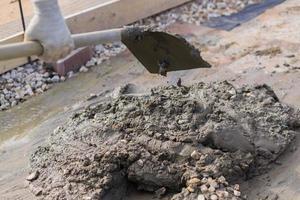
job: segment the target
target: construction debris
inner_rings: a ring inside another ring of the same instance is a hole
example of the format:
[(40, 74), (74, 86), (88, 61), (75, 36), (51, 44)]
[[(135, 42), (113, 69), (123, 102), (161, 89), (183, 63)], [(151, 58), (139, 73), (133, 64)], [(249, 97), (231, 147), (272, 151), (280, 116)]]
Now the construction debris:
[(248, 178), (264, 169), (270, 162), (275, 161), (295, 137), (295, 129), (300, 127), (300, 113), (288, 106), (281, 104), (273, 91), (266, 85), (236, 88), (227, 82), (218, 82), (209, 84), (201, 83), (186, 87), (171, 86), (155, 88), (147, 95), (128, 94), (126, 88), (118, 95), (111, 95), (74, 114), (65, 125), (56, 129), (50, 137), (48, 144), (39, 148), (31, 157), (32, 172), (39, 172), (37, 179), (30, 180), (30, 188), (34, 194), (44, 199), (108, 199), (121, 200), (126, 196), (128, 184), (136, 185), (137, 189), (150, 192), (157, 196), (168, 196), (171, 200), (234, 199), (238, 200), (246, 198), (236, 182), (244, 178)]

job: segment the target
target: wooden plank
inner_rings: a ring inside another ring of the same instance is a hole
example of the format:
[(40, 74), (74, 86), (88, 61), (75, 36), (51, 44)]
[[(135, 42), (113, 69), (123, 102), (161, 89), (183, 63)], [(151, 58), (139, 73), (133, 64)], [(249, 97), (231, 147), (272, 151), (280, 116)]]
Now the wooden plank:
[(19, 59), (15, 59), (4, 61), (0, 61), (0, 74), (4, 73), (15, 68), (24, 64), (28, 62), (27, 58), (17, 58)]
[[(20, 16), (19, 9), (18, 0), (1, 0), (0, 3), (0, 40), (15, 34), (23, 30)], [(77, 13), (82, 11), (104, 3), (112, 0), (59, 0), (60, 7), (64, 16), (68, 16), (72, 14)], [(32, 19), (33, 15), (32, 5), (31, 0), (22, 0), (23, 10), (25, 17), (25, 22), (28, 26), (28, 22)]]
[(180, 5), (187, 2), (192, 0), (144, 0), (112, 0), (112, 1), (74, 15), (67, 18), (67, 23), (72, 33), (80, 33), (84, 32), (102, 30), (104, 29), (115, 28), (129, 24), (139, 20), (153, 15), (169, 9)]
[[(107, 2), (83, 11), (66, 17), (66, 21), (68, 26), (72, 33), (78, 33), (94, 31), (113, 28), (120, 27), (134, 22), (161, 12), (180, 5), (187, 2), (192, 1), (190, 0), (124, 0), (112, 0)], [(26, 58), (22, 58), (6, 61), (0, 62), (0, 74), (5, 72), (25, 63), (26, 63)], [(19, 42), (23, 41), (23, 33), (19, 33), (15, 35), (0, 41), (0, 45), (15, 42)]]
[(22, 32), (18, 33), (14, 35), (9, 37), (2, 40), (0, 40), (0, 45), (3, 44), (7, 44), (11, 43), (22, 42), (24, 39), (24, 34), (25, 33)]

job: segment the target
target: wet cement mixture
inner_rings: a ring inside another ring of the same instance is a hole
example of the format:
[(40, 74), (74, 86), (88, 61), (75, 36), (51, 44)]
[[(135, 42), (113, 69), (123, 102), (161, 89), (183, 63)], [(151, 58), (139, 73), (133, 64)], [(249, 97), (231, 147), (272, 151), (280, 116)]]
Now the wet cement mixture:
[(128, 87), (119, 90), (119, 94), (103, 98), (97, 102), (74, 114), (68, 122), (54, 131), (46, 145), (38, 148), (31, 158), (32, 173), (27, 178), (30, 190), (37, 196), (43, 199), (91, 199), (120, 200), (125, 199), (129, 186), (134, 186), (139, 190), (153, 193), (158, 198), (164, 198), (174, 200), (190, 200), (247, 199), (237, 184), (240, 180), (248, 179), (264, 170), (268, 164), (276, 160), (292, 141), (296, 134), (296, 129), (300, 127), (300, 115), (298, 111), (286, 105), (281, 104), (272, 89), (266, 85), (236, 88), (228, 82), (217, 82), (215, 83), (200, 83), (190, 86), (166, 86), (152, 89), (149, 94), (130, 94)]

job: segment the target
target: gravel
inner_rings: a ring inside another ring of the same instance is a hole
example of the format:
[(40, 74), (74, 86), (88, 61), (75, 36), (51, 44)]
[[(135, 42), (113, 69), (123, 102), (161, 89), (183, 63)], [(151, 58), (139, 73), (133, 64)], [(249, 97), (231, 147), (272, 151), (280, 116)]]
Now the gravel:
[[(48, 68), (43, 66), (43, 63), (38, 60), (30, 64), (24, 65), (0, 75), (0, 111), (6, 110), (19, 104), (20, 103), (25, 101), (29, 98), (44, 92), (53, 86), (52, 85), (60, 82), (64, 82), (68, 78), (72, 78), (75, 74), (73, 71), (69, 72), (66, 77), (58, 75), (57, 73)], [(116, 55), (125, 50), (125, 46), (119, 43), (114, 43), (116, 44), (99, 45), (95, 47), (95, 56), (83, 66), (80, 68), (79, 72), (88, 72), (90, 67), (98, 65), (107, 60), (111, 57)]]
[(171, 9), (170, 11), (159, 14), (153, 17), (147, 18), (139, 21), (134, 25), (141, 25), (158, 26), (158, 28), (163, 30), (168, 26), (176, 22), (184, 22), (199, 25), (204, 22), (214, 17), (227, 16), (237, 12), (249, 5), (261, 2), (263, 0), (197, 0), (186, 4), (177, 8)]
[(41, 93), (49, 89), (53, 83), (60, 82), (60, 77), (54, 72), (48, 71), (42, 67), (41, 63), (37, 62), (32, 63), (34, 64), (28, 64), (10, 71), (0, 76), (0, 110), (4, 110), (16, 105), (19, 103), (24, 101), (30, 97), (38, 93)]
[[(55, 72), (44, 69), (41, 62), (37, 61), (32, 64), (27, 64), (16, 69), (10, 71), (0, 76), (0, 111), (9, 109), (11, 107), (15, 106), (31, 97), (47, 90), (54, 84), (64, 81), (68, 78), (73, 77), (75, 72), (69, 72), (66, 77), (62, 77), (55, 73)], [(182, 6), (152, 17), (140, 21), (132, 25), (148, 25), (153, 27), (155, 26), (162, 30), (171, 24), (177, 21), (190, 23), (198, 25), (212, 17), (217, 17), (223, 15), (229, 15), (242, 9), (247, 5), (260, 2), (262, 0), (198, 0), (188, 3)], [(89, 68), (100, 64), (109, 59), (110, 57), (115, 56), (124, 51), (126, 48), (122, 43), (115, 43), (113, 44), (97, 45), (95, 48), (95, 56), (83, 66), (80, 68), (79, 72), (87, 72)]]

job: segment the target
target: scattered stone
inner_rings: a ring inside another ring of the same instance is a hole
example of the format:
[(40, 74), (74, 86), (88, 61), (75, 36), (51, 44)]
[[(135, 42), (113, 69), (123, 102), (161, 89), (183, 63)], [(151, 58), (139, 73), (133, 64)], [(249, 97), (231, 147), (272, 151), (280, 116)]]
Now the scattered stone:
[(18, 104), (16, 100), (13, 100), (11, 103), (11, 107), (13, 107), (17, 105)]
[(216, 195), (211, 195), (210, 199), (213, 200), (218, 200), (218, 196)]
[(58, 82), (63, 80), (63, 77), (59, 77), (55, 72), (48, 71), (43, 68), (42, 64), (38, 61), (31, 64), (27, 64), (22, 67), (19, 67), (10, 71), (0, 75), (0, 110), (5, 110), (15, 106), (22, 102), (26, 100), (31, 96), (33, 96), (36, 94), (42, 93), (51, 87), (51, 84)]
[(98, 95), (93, 93), (91, 93), (87, 99), (87, 101), (93, 100), (94, 99), (98, 97)]
[(52, 77), (51, 80), (53, 83), (58, 83), (60, 81), (60, 77), (57, 75), (56, 75)]
[(69, 71), (67, 74), (67, 75), (68, 78), (72, 78), (74, 76), (74, 72), (73, 71)]
[(195, 189), (193, 187), (189, 186), (188, 185), (187, 189), (189, 192), (194, 193), (195, 191)]
[(192, 158), (196, 160), (199, 160), (200, 159), (200, 155), (197, 151), (193, 151), (191, 155)]
[(205, 196), (201, 194), (199, 194), (197, 198), (197, 200), (205, 200)]
[(201, 184), (201, 180), (197, 178), (193, 178), (189, 180), (188, 179), (187, 184), (188, 186), (192, 186), (195, 187)]
[(263, 50), (259, 50), (255, 52), (255, 55), (258, 56), (269, 56), (271, 58), (277, 55), (282, 53), (282, 49), (281, 51), (280, 47), (270, 47), (272, 48), (268, 48)]
[(234, 195), (238, 197), (242, 196), (241, 195), (241, 192), (236, 190), (234, 190)]
[(226, 184), (227, 183), (225, 178), (226, 177), (222, 176), (218, 178), (218, 182), (224, 184)]
[(206, 185), (202, 185), (200, 188), (201, 192), (204, 193), (208, 192), (208, 187)]
[(155, 196), (158, 198), (162, 198), (166, 193), (166, 188), (164, 187), (161, 188), (155, 191)]
[(40, 172), (39, 174), (39, 171), (36, 171), (32, 172), (28, 177), (27, 175), (26, 180), (31, 181), (32, 181), (36, 180), (39, 176)]
[(124, 85), (126, 86), (121, 86), (114, 89), (112, 93), (107, 96), (109, 96), (113, 98), (117, 98), (121, 96), (126, 91), (128, 87), (128, 85)]
[[(97, 61), (97, 60), (94, 56), (91, 60), (86, 63), (85, 67), (89, 68), (90, 67), (94, 66), (98, 64)], [(96, 51), (96, 46), (95, 49)]]
[(215, 188), (215, 187), (210, 186), (208, 189), (208, 190), (210, 193), (214, 193), (216, 189)]
[(82, 66), (79, 71), (81, 72), (85, 72), (84, 73), (88, 72), (88, 68), (84, 66)]

